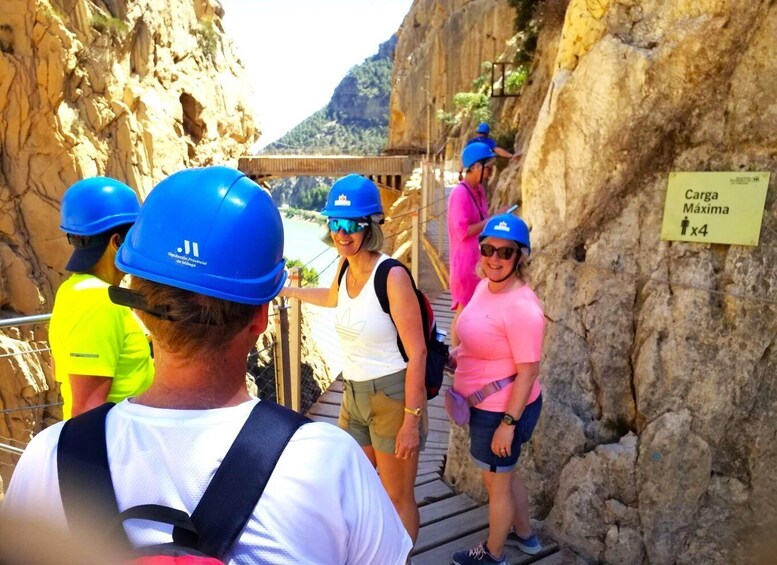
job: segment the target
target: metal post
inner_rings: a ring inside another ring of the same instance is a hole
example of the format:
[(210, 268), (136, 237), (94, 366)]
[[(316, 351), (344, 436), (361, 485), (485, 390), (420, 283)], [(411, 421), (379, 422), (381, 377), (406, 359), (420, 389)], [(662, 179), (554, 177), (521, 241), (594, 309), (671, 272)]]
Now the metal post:
[(289, 333), (288, 311), (289, 307), (284, 299), (276, 299), (273, 304), (278, 315), (276, 326), (275, 353), (275, 368), (276, 398), (278, 403), (288, 408), (291, 408), (291, 391), (289, 345), (288, 337)]
[[(289, 356), (291, 408), (297, 412), (301, 411), (301, 309), (301, 302), (296, 298), (289, 314)], [(289, 268), (290, 287), (295, 288), (300, 288), (301, 284), (300, 275), (300, 268)]]
[(431, 159), (428, 153), (423, 160), (422, 171), (421, 193), (420, 204), (420, 223), (422, 224), (424, 231), (426, 230), (427, 208), (429, 201), (429, 193), (431, 174)]
[(443, 230), (447, 230), (447, 224), (446, 220), (447, 216), (445, 213), (447, 205), (445, 198), (445, 161), (443, 156), (440, 161), (440, 180), (438, 186), (440, 190), (438, 195), (436, 195), (436, 200), (439, 200), (438, 227), (437, 249), (440, 259), (444, 258), (444, 251), (443, 247), (444, 235)]
[(51, 314), (43, 314), (41, 315), (36, 315), (21, 317), (4, 319), (0, 320), (0, 327), (12, 327), (29, 324), (47, 323), (51, 318)]
[(419, 224), (419, 216), (417, 212), (413, 212), (411, 215), (412, 225), (412, 231), (411, 235), (412, 239), (411, 256), (411, 273), (415, 281), (419, 281), (419, 257), (421, 248)]
[(432, 107), (430, 88), (430, 76), (426, 74), (426, 103), (427, 125), (426, 148), (426, 154), (427, 158), (429, 157), (431, 150), (430, 151), (431, 133), (431, 105)]

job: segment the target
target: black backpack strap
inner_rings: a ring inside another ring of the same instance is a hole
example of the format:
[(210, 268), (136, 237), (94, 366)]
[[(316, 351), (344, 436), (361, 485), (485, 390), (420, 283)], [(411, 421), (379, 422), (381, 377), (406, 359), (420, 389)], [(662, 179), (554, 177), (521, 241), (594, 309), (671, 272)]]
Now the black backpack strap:
[(338, 278), (337, 279), (338, 283), (338, 287), (341, 286), (342, 280), (346, 272), (348, 265), (349, 264), (347, 259), (345, 259), (341, 268), (338, 274)]
[[(191, 517), (196, 529), (200, 534), (199, 551), (223, 560), (250, 518), (285, 447), (298, 428), (309, 421), (307, 417), (264, 399), (255, 406), (212, 479)], [(174, 540), (176, 540), (177, 527), (174, 531)]]
[[(106, 403), (65, 422), (61, 431), (57, 447), (57, 458), (59, 489), (68, 525), (72, 529), (83, 527), (108, 534), (113, 534), (112, 528), (116, 523), (116, 518), (119, 512), (108, 462), (105, 423), (108, 412), (115, 404)], [(119, 536), (118, 543), (129, 545), (126, 535)], [(91, 511), (87, 514), (83, 510), (87, 508)]]
[[(420, 295), (420, 291), (417, 288), (411, 272), (403, 263), (393, 258), (388, 258), (379, 264), (377, 268), (374, 280), (374, 284), (376, 295), (383, 311), (389, 315), (393, 323), (394, 321), (391, 315), (389, 301), (387, 291), (387, 280), (390, 269), (397, 266), (402, 268), (408, 273), (420, 309), (422, 321), (422, 326), (426, 335), (429, 324), (428, 315), (424, 303), (425, 299)], [(409, 360), (398, 333), (397, 342), (400, 353), (405, 361)], [(428, 336), (424, 335), (424, 339), (427, 340)]]

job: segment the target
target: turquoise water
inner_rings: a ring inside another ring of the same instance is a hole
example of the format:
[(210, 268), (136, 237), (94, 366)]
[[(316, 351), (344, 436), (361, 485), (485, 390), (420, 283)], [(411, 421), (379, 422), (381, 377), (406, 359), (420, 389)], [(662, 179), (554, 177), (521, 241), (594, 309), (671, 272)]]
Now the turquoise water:
[(284, 248), (284, 256), (290, 259), (298, 259), (308, 266), (314, 268), (319, 274), (319, 285), (324, 286), (329, 286), (333, 280), (337, 263), (337, 254), (336, 250), (323, 242), (322, 238), (326, 233), (325, 226), (293, 219), (283, 217), (285, 243)]

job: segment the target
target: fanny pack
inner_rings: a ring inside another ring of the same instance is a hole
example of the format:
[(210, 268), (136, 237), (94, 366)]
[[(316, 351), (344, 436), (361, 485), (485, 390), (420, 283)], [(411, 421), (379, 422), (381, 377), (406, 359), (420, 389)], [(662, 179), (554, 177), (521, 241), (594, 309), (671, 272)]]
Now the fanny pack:
[(515, 380), (516, 375), (512, 375), (487, 384), (477, 391), (469, 396), (465, 397), (450, 388), (446, 391), (445, 400), (445, 405), (446, 411), (452, 421), (460, 426), (468, 424), (470, 417), (470, 412), (469, 408), (478, 405), (489, 396), (503, 389)]

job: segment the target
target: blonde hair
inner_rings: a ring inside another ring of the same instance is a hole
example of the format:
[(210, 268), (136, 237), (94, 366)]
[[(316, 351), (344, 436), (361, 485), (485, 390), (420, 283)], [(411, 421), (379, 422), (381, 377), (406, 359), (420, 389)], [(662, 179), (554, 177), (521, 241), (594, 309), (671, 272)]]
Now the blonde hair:
[(374, 214), (369, 217), (369, 224), (365, 238), (363, 248), (371, 252), (379, 252), (382, 250), (384, 242), (384, 235), (380, 226), (380, 222), (382, 218), (382, 214)]
[(151, 333), (155, 342), (164, 349), (181, 356), (195, 358), (209, 355), (224, 348), (240, 331), (246, 327), (261, 306), (243, 304), (211, 297), (133, 276), (130, 283), (130, 288), (140, 293), (145, 297), (150, 308), (166, 309), (172, 320), (165, 320), (143, 311), (137, 310), (138, 315)]

